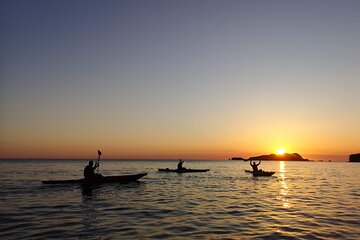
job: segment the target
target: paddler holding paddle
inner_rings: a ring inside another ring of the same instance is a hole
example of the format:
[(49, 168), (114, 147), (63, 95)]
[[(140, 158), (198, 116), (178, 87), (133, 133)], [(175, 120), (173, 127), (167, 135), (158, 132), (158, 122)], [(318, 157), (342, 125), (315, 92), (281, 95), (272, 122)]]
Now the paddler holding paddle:
[(184, 162), (183, 160), (179, 159), (178, 165), (177, 166), (177, 170), (181, 171), (179, 170), (183, 170), (187, 169), (182, 166)]
[(260, 159), (258, 163), (257, 163), (254, 161), (250, 160), (250, 165), (252, 166), (254, 174), (255, 173), (263, 170), (260, 169), (259, 171), (258, 166), (260, 165), (261, 161)]
[(93, 180), (97, 180), (103, 177), (101, 174), (95, 172), (96, 169), (99, 168), (99, 164), (101, 153), (98, 149), (98, 159), (94, 166), (93, 160), (89, 161), (88, 165), (84, 168), (84, 176), (85, 180), (89, 181)]

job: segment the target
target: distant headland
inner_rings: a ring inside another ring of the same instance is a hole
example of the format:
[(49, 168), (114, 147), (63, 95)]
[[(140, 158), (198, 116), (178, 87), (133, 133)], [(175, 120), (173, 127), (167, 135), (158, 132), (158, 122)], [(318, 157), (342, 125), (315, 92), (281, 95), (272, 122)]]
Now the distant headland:
[(360, 153), (356, 154), (351, 154), (349, 157), (349, 162), (360, 162)]
[(234, 157), (230, 159), (232, 160), (256, 160), (275, 161), (311, 161), (308, 159), (304, 159), (300, 154), (296, 153), (285, 153), (283, 154), (273, 154), (256, 156), (245, 159), (241, 157)]

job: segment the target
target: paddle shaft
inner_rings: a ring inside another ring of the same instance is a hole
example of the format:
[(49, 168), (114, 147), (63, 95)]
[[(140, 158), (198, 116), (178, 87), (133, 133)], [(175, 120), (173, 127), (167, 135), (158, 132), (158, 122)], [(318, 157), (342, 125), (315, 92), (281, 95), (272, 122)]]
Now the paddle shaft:
[(99, 171), (100, 161), (101, 152), (98, 150), (98, 156), (97, 165), (98, 163), (97, 167), (97, 171)]
[(98, 163), (97, 167), (97, 171), (99, 171), (99, 166), (100, 160), (100, 156), (98, 156), (97, 165)]

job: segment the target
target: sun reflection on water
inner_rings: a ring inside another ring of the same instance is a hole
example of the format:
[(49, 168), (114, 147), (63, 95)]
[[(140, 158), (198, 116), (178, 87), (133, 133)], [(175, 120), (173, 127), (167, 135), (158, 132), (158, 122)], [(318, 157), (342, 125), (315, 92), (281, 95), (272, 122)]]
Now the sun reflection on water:
[(279, 164), (279, 171), (280, 175), (279, 178), (281, 183), (280, 194), (277, 198), (277, 199), (282, 201), (283, 203), (283, 207), (287, 208), (291, 208), (291, 205), (287, 197), (289, 190), (286, 181), (286, 174), (285, 163), (284, 161), (280, 161)]

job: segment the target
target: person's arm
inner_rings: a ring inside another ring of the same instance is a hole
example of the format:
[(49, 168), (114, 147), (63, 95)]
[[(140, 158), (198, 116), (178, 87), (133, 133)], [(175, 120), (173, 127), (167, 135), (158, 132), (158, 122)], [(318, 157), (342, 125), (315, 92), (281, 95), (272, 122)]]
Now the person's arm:
[(93, 168), (95, 170), (99, 165), (98, 161), (97, 164), (96, 162)]
[(261, 159), (258, 164), (255, 165), (258, 166), (259, 166), (261, 162)]

